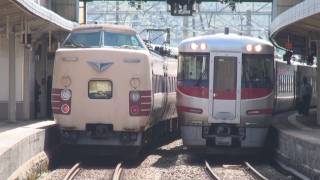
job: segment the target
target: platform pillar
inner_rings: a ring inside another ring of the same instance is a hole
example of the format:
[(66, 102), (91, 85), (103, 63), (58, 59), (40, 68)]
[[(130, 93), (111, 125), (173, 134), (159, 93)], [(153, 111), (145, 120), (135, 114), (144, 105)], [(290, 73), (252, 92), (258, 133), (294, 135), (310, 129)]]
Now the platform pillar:
[(317, 124), (320, 125), (320, 40), (318, 40), (317, 43), (317, 77), (316, 75), (317, 79), (317, 85), (316, 89), (317, 93), (316, 91), (317, 99)]
[(15, 85), (16, 81), (15, 74), (15, 61), (16, 63), (15, 54), (15, 33), (13, 32), (9, 32), (9, 74), (9, 88), (8, 115), (9, 122), (16, 122), (16, 89)]
[(31, 83), (30, 72), (31, 71), (30, 64), (30, 58), (31, 60), (30, 54), (31, 54), (29, 49), (25, 48), (24, 51), (24, 69), (23, 82), (24, 80), (23, 87), (23, 116), (24, 120), (30, 120), (31, 116), (30, 115), (31, 110), (30, 107), (30, 97), (31, 93), (30, 88), (32, 81)]

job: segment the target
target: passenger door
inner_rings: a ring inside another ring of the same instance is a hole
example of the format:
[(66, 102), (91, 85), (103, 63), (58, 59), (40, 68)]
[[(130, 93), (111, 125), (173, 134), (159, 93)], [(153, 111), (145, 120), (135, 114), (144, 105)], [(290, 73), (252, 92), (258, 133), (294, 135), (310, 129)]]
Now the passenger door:
[(236, 124), (240, 123), (240, 110), (241, 88), (241, 53), (223, 53), (212, 52), (210, 55), (210, 65), (209, 88), (209, 116), (208, 123), (223, 123)]

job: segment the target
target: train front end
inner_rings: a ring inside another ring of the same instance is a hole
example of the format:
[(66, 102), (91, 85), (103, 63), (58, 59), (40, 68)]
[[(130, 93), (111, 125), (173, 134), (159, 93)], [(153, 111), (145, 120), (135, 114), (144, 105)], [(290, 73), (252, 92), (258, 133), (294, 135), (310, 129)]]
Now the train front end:
[(79, 145), (87, 145), (110, 146), (116, 147), (123, 146), (140, 147), (142, 143), (142, 136), (143, 132), (148, 126), (149, 115), (151, 111), (151, 86), (149, 53), (146, 49), (143, 43), (133, 30), (116, 26), (97, 26), (82, 27), (75, 30), (71, 33), (62, 46), (57, 52), (54, 65), (54, 71), (52, 95), (52, 104), (54, 117), (61, 130), (61, 136), (62, 144)]
[(239, 152), (238, 149), (259, 149), (264, 146), (268, 130), (271, 120), (274, 96), (273, 93), (273, 53), (274, 49), (271, 44), (262, 40), (249, 37), (227, 34), (220, 34), (216, 35), (198, 37), (185, 40), (179, 45), (178, 76), (177, 97), (177, 106), (179, 119), (181, 120), (182, 126), (181, 130), (183, 142), (188, 148), (203, 152), (212, 153)]

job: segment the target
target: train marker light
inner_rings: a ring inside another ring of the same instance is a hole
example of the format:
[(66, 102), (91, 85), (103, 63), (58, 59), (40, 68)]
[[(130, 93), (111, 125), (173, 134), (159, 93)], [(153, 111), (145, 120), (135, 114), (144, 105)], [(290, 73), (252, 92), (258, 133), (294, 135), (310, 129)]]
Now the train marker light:
[(65, 104), (64, 103), (61, 107), (61, 112), (65, 114), (69, 113), (70, 109), (69, 105)]
[(205, 43), (201, 43), (200, 45), (200, 49), (203, 50), (207, 49), (207, 45)]
[(131, 112), (132, 114), (136, 114), (139, 113), (139, 107), (137, 106), (132, 106), (131, 108)]
[(246, 47), (246, 50), (250, 52), (253, 50), (253, 46), (250, 44), (249, 43)]
[(254, 48), (256, 52), (261, 52), (262, 48), (262, 46), (260, 45), (256, 45)]
[(70, 100), (71, 96), (71, 91), (67, 89), (63, 89), (60, 94), (61, 99), (65, 101), (66, 101)]
[(191, 45), (190, 46), (192, 50), (196, 50), (198, 47), (199, 46), (195, 43), (191, 43)]
[(74, 61), (72, 62), (78, 61), (78, 57), (63, 57), (63, 61)]

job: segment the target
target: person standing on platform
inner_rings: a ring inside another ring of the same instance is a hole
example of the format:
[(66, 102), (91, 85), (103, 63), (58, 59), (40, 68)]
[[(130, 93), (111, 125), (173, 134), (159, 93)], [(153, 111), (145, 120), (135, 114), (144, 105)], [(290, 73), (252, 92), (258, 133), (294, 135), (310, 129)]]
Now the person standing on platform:
[(303, 103), (302, 106), (302, 111), (303, 115), (304, 115), (308, 116), (309, 112), (309, 107), (311, 102), (312, 92), (312, 87), (310, 83), (308, 81), (307, 77), (303, 77), (303, 83), (301, 91), (302, 103)]

